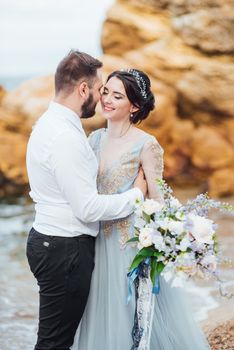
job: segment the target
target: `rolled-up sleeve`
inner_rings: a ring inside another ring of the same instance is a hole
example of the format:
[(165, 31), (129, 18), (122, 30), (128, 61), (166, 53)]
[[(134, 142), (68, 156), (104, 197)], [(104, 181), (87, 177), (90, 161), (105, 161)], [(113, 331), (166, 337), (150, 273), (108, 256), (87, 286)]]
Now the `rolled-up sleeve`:
[(63, 197), (70, 205), (75, 216), (80, 220), (87, 223), (103, 220), (111, 220), (125, 217), (132, 213), (134, 209), (134, 204), (137, 199), (142, 200), (143, 198), (142, 192), (138, 188), (134, 188), (121, 194), (109, 195), (101, 195), (97, 193), (96, 175), (92, 167), (97, 167), (96, 159), (90, 159), (89, 149), (83, 137), (77, 137), (77, 133), (72, 134), (70, 131), (64, 131), (52, 141), (51, 154), (51, 167), (59, 188)]

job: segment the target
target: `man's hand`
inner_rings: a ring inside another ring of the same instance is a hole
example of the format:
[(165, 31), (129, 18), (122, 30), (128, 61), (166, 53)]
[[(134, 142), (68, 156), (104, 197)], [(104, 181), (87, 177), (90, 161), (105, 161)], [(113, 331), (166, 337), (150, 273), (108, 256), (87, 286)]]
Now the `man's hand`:
[(138, 175), (134, 183), (134, 187), (135, 187), (139, 188), (142, 192), (145, 198), (147, 191), (147, 183), (145, 179), (144, 173), (142, 168), (140, 168)]

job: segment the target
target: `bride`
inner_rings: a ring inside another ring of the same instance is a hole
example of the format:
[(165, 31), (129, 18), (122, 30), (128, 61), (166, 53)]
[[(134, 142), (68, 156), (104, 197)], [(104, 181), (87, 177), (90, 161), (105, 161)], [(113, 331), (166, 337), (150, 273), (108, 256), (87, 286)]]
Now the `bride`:
[[(148, 197), (162, 202), (160, 193), (155, 183), (155, 178), (162, 178), (163, 166), (163, 151), (155, 137), (139, 129), (135, 125), (146, 118), (154, 107), (155, 101), (151, 90), (149, 77), (141, 71), (134, 69), (123, 71), (116, 71), (109, 75), (105, 84), (101, 100), (103, 115), (108, 123), (107, 129), (99, 129), (92, 133), (89, 138), (90, 143), (99, 163), (99, 172), (97, 181), (99, 193), (104, 194), (121, 193), (131, 188), (141, 166), (144, 171), (148, 186)], [(99, 235), (96, 240), (95, 267), (93, 274), (88, 302), (73, 346), (74, 350), (134, 350), (132, 335), (136, 303), (134, 295), (127, 305), (127, 273), (131, 262), (136, 253), (136, 248), (130, 245), (126, 245), (127, 240), (133, 235), (133, 228), (134, 214), (123, 219), (101, 222)], [(198, 350), (209, 349), (209, 345), (193, 319), (191, 312), (186, 301), (184, 292), (175, 288), (171, 288), (162, 278), (160, 293), (155, 296), (152, 327), (149, 350)], [(145, 310), (140, 310), (143, 314)]]

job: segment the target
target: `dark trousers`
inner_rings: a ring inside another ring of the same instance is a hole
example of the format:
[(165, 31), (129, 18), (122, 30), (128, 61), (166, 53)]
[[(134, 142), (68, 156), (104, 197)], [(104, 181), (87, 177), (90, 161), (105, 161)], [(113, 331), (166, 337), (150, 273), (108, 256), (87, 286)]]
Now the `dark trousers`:
[(34, 350), (68, 350), (73, 343), (76, 330), (82, 317), (89, 293), (91, 277), (94, 265), (94, 258), (95, 240), (92, 236), (85, 235), (67, 238), (63, 237), (43, 235), (32, 228), (29, 234), (27, 245), (27, 256), (30, 268), (36, 279), (39, 286), (40, 301), (39, 310), (39, 316), (38, 339)]

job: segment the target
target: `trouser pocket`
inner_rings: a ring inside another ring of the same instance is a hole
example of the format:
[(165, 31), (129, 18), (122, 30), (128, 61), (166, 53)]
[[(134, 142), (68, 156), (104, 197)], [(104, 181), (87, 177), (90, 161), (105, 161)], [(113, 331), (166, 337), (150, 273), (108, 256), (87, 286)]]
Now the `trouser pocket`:
[(43, 277), (47, 277), (48, 273), (48, 269), (49, 251), (50, 253), (53, 237), (54, 236), (48, 236), (40, 233), (36, 231), (32, 228), (29, 234), (27, 242), (26, 253), (28, 260), (29, 265), (32, 272), (37, 279), (39, 278), (42, 273)]

